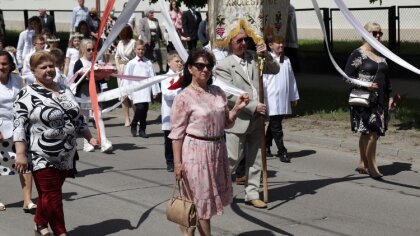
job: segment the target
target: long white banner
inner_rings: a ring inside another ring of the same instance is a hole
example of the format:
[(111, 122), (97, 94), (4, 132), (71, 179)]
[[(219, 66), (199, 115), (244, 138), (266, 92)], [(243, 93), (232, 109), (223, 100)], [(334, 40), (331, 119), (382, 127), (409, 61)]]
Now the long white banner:
[(324, 24), (322, 15), (319, 7), (316, 0), (312, 0), (313, 5), (323, 33), (326, 44), (327, 51), (331, 61), (336, 70), (341, 74), (346, 81), (346, 82), (364, 87), (369, 87), (373, 84), (370, 82), (363, 81), (356, 79), (350, 78), (340, 67), (336, 62), (331, 53), (330, 50), (328, 43), (326, 30)]

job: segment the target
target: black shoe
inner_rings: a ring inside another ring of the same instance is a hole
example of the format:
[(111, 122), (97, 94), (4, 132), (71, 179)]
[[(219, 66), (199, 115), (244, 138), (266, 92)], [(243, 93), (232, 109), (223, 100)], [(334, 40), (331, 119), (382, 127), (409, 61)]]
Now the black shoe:
[(174, 166), (172, 165), (167, 165), (167, 172), (174, 172)]
[(132, 125), (130, 130), (133, 137), (136, 137), (137, 135), (137, 133), (136, 126), (133, 127)]
[(268, 146), (266, 149), (266, 157), (273, 157), (273, 153), (272, 155), (270, 148)]
[(290, 163), (291, 161), (289, 157), (287, 156), (287, 152), (282, 152), (284, 153), (280, 153), (276, 154), (280, 157), (280, 160), (281, 162)]
[(149, 135), (146, 134), (145, 131), (139, 131), (139, 137), (145, 138), (149, 138)]

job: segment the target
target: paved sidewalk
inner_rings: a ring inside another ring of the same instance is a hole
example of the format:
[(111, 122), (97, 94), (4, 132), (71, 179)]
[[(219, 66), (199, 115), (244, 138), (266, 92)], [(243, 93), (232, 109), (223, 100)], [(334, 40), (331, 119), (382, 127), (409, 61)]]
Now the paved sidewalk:
[[(293, 158), (290, 164), (281, 163), (276, 157), (268, 158), (269, 198), (268, 209), (257, 209), (244, 204), (244, 188), (235, 184), (233, 204), (225, 208), (225, 216), (212, 218), (212, 236), (225, 236), (320, 235), (339, 235), (343, 236), (356, 235), (418, 235), (419, 229), (417, 222), (419, 218), (418, 189), (420, 165), (403, 161), (380, 159), (382, 171), (386, 175), (383, 181), (377, 181), (353, 171), (357, 161), (357, 154), (331, 146), (326, 148), (318, 147), (323, 143), (319, 142), (313, 144), (301, 136), (317, 137), (316, 133), (311, 134), (312, 130), (293, 130), (290, 121), (294, 119), (286, 119), (286, 126), (293, 132), (286, 132), (288, 152)], [(150, 111), (148, 115), (149, 124), (147, 128), (150, 139), (132, 138), (128, 127), (123, 127), (124, 120), (120, 108), (104, 115), (108, 138), (113, 142), (115, 151), (111, 154), (103, 154), (99, 152), (86, 153), (80, 150), (79, 173), (77, 179), (67, 179), (63, 187), (64, 207), (68, 236), (115, 235), (121, 236), (147, 235), (180, 235), (177, 226), (166, 220), (165, 207), (171, 193), (174, 181), (173, 173), (166, 172), (164, 161), (163, 139), (158, 117), (160, 112)], [(7, 210), (0, 213), (0, 236), (10, 236), (33, 235), (33, 216), (22, 212), (22, 200), (18, 177), (0, 177), (0, 200), (6, 204)], [(298, 141), (306, 144), (298, 143), (290, 139), (294, 135), (298, 135)], [(329, 137), (326, 141), (327, 145), (332, 145)]]
[[(348, 136), (341, 138), (324, 136), (315, 134), (312, 130), (310, 131), (296, 131), (289, 128), (285, 127), (285, 135), (284, 140), (287, 142), (298, 143), (337, 150), (353, 152), (358, 154), (358, 142), (359, 136), (356, 134), (352, 134), (350, 130), (347, 130)], [(377, 155), (383, 157), (393, 159), (397, 159), (402, 161), (415, 162), (420, 163), (420, 146), (415, 147), (407, 148), (402, 147), (388, 143), (386, 143), (386, 137), (379, 139), (378, 144), (377, 151)]]
[[(344, 151), (349, 151), (358, 152), (358, 140), (359, 136), (356, 134), (352, 134), (349, 127), (345, 128), (341, 127), (340, 134), (332, 135), (326, 132), (322, 133), (323, 128), (322, 126), (308, 130), (302, 129), (298, 130), (292, 129), (285, 124), (285, 141), (297, 143), (307, 144), (334, 149), (340, 149)], [(420, 131), (411, 130), (407, 131), (396, 131), (393, 127), (389, 127), (390, 130), (394, 129), (392, 132), (387, 131), (387, 136), (379, 139), (378, 143), (377, 154), (380, 156), (412, 162), (416, 161), (420, 162)], [(298, 87), (332, 89), (340, 91), (347, 92), (348, 86), (339, 75), (317, 74), (312, 74), (300, 73), (296, 75)], [(406, 97), (420, 99), (420, 77), (410, 79), (396, 78), (391, 78), (392, 87), (394, 92), (397, 92)], [(413, 137), (399, 139), (398, 142), (389, 142), (389, 137), (396, 133), (402, 132), (409, 132), (413, 133)], [(324, 124), (324, 126), (334, 126), (338, 124), (330, 121), (328, 124)], [(285, 122), (294, 124), (294, 118), (285, 120)]]

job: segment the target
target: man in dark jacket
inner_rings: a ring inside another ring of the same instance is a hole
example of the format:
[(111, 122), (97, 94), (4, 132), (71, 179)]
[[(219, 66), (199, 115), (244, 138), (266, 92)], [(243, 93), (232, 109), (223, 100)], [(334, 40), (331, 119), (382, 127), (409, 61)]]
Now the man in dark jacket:
[(42, 23), (42, 27), (45, 29), (48, 29), (49, 32), (53, 34), (56, 34), (56, 29), (54, 16), (53, 16), (46, 14), (46, 9), (44, 8), (40, 8), (39, 11), (39, 18), (40, 18)]
[(189, 50), (196, 48), (198, 37), (197, 33), (199, 25), (202, 19), (200, 13), (195, 10), (195, 8), (191, 8), (186, 11), (183, 12), (182, 19), (182, 24), (184, 36), (186, 38)]

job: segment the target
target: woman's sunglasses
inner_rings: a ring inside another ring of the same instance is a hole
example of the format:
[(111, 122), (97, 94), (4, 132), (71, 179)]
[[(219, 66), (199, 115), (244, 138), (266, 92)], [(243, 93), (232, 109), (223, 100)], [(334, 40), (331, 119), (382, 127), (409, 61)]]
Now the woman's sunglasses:
[(88, 52), (93, 52), (95, 50), (93, 48), (89, 48), (85, 50)]
[(204, 70), (205, 66), (210, 72), (213, 69), (214, 65), (212, 64), (196, 63), (193, 63), (193, 66), (197, 68), (197, 69), (201, 71)]
[(373, 36), (373, 37), (377, 37), (379, 34), (379, 37), (382, 37), (383, 36), (383, 32), (379, 31), (373, 31), (371, 32)]

